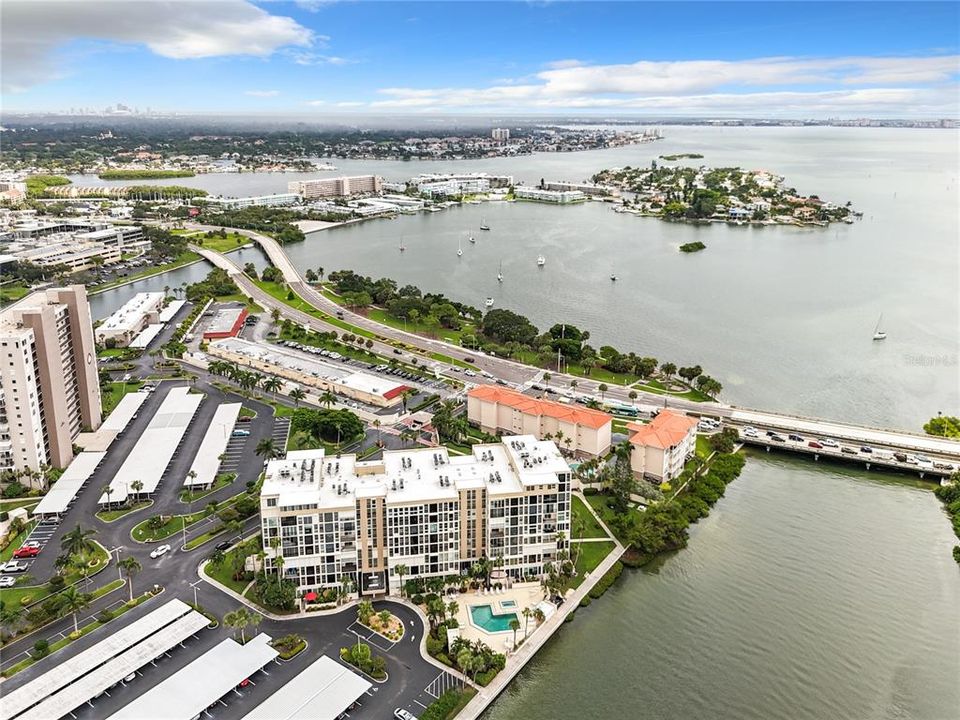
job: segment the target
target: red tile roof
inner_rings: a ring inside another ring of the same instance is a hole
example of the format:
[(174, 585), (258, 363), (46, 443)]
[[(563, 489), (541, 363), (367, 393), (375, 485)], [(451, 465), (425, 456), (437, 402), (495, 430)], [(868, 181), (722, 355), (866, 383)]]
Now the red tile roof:
[(627, 428), (635, 432), (630, 438), (630, 442), (635, 445), (653, 447), (664, 449), (677, 446), (683, 441), (690, 429), (697, 424), (697, 419), (664, 409), (648, 424), (628, 423)]
[(609, 414), (600, 411), (534, 398), (517, 391), (490, 385), (482, 385), (474, 388), (468, 392), (468, 396), (491, 402), (503, 404), (527, 414), (539, 416), (546, 416), (588, 427), (598, 429), (611, 422), (612, 418)]

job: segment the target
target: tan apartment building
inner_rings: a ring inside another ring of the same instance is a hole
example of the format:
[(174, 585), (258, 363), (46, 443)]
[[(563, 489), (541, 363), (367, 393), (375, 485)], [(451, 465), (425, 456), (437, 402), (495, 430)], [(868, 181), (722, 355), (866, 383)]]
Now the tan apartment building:
[[(502, 558), (502, 576), (518, 580), (539, 576), (565, 545), (570, 525), (571, 470), (554, 443), (527, 436), (503, 438), (499, 443), (474, 446), (470, 455), (450, 455), (445, 447), (387, 451), (377, 460), (361, 460), (355, 455), (328, 456), (323, 449), (292, 452), (267, 464), (261, 495), (261, 519), (267, 568), (277, 568), (276, 556), (282, 556), (284, 576), (297, 584), (300, 592), (340, 586), (346, 577), (362, 594), (398, 593), (402, 580), (463, 574), (481, 558)], [(402, 578), (396, 571), (401, 564), (407, 570)], [(280, 546), (270, 547), (275, 538)]]
[(382, 191), (383, 178), (375, 175), (360, 175), (297, 181), (288, 182), (288, 193), (295, 193), (301, 198), (306, 201), (329, 197), (344, 197), (355, 195), (376, 194)]
[(82, 430), (97, 430), (101, 423), (101, 401), (91, 316), (85, 288), (81, 284), (68, 287), (35, 292), (4, 309), (0, 314), (0, 468), (38, 469), (45, 464), (60, 468), (66, 467), (73, 457), (72, 442)]
[(550, 437), (556, 439), (559, 446), (581, 456), (596, 457), (608, 454), (612, 440), (612, 417), (607, 413), (583, 407), (534, 398), (517, 391), (492, 385), (474, 387), (467, 395), (467, 412), (469, 421), (487, 433), (528, 434), (540, 439)]
[(697, 419), (664, 409), (649, 424), (628, 423), (627, 427), (632, 433), (629, 440), (633, 447), (631, 454), (631, 466), (635, 476), (659, 482), (675, 478), (682, 472), (687, 458), (694, 454), (696, 446), (696, 433)]

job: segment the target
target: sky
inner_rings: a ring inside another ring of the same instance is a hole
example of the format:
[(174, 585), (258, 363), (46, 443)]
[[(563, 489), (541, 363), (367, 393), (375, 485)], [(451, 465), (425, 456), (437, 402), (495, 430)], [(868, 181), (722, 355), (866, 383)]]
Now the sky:
[(145, 110), (234, 114), (262, 113), (324, 115), (347, 113), (575, 114), (676, 116), (957, 118), (960, 108), (960, 3), (882, 2), (607, 3), (603, 2), (339, 2), (335, 1), (253, 2), (246, 0), (4, 0), (0, 5), (0, 73), (3, 112), (58, 111), (123, 104)]

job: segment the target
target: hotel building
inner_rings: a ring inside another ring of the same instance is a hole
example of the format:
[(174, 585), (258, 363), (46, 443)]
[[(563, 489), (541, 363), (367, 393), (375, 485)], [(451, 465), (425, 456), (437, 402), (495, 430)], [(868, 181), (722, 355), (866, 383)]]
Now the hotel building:
[(697, 419), (664, 409), (649, 424), (627, 423), (627, 429), (632, 433), (629, 440), (633, 447), (631, 454), (631, 466), (635, 476), (660, 482), (673, 479), (683, 471), (686, 460), (695, 452)]
[(578, 190), (565, 190), (567, 191), (541, 189), (537, 187), (517, 186), (514, 191), (515, 198), (517, 199), (558, 204), (568, 204), (585, 201), (587, 198), (585, 194)]
[(343, 197), (364, 194), (375, 194), (382, 191), (382, 178), (375, 175), (364, 175), (360, 176), (348, 176), (332, 178), (324, 178), (301, 181), (292, 181), (288, 183), (288, 193), (294, 193), (304, 200), (310, 200), (327, 197)]
[(517, 391), (492, 385), (481, 385), (470, 390), (467, 395), (467, 413), (469, 421), (487, 433), (528, 434), (542, 440), (549, 435), (557, 440), (558, 445), (582, 456), (596, 457), (608, 454), (612, 440), (612, 417), (607, 413), (587, 408), (534, 398)]
[[(339, 586), (346, 576), (362, 594), (399, 593), (401, 579), (396, 570), (401, 564), (407, 567), (403, 580), (466, 573), (480, 558), (503, 558), (501, 573), (513, 580), (540, 575), (566, 543), (557, 534), (569, 535), (571, 471), (554, 444), (528, 436), (505, 437), (500, 443), (474, 446), (471, 456), (451, 456), (445, 447), (385, 451), (381, 460), (361, 461), (355, 455), (327, 456), (323, 450), (291, 451), (285, 459), (270, 460), (261, 492), (261, 519), (267, 570), (276, 569), (276, 553), (283, 556), (283, 572), (302, 592)], [(276, 550), (270, 546), (273, 539), (281, 541)]]
[(35, 292), (4, 309), (0, 314), (0, 469), (38, 469), (44, 464), (64, 469), (73, 457), (72, 442), (83, 429), (96, 430), (101, 424), (101, 402), (91, 317), (85, 289), (81, 284), (68, 287)]

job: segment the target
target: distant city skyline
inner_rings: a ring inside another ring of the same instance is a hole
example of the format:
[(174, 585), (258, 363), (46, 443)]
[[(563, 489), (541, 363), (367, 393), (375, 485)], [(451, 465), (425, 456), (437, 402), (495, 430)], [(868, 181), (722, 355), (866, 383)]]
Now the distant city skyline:
[(955, 3), (451, 3), (247, 2), (243, 0), (160, 2), (83, 2), (6, 0), (2, 7), (3, 108), (5, 112), (57, 112), (122, 105), (164, 112), (333, 115), (338, 114), (590, 114), (663, 117), (878, 118), (957, 118), (960, 113), (960, 6)]

